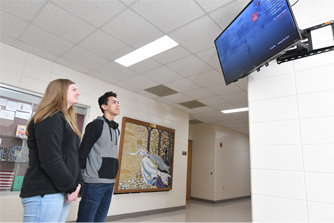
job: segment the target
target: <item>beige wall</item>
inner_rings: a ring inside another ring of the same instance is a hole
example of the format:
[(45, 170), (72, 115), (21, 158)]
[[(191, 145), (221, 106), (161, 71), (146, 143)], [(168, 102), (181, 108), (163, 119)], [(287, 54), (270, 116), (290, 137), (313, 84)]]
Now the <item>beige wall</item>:
[[(124, 116), (175, 129), (175, 144), (173, 174), (173, 190), (166, 192), (145, 193), (114, 195), (108, 215), (113, 215), (173, 207), (185, 206), (186, 178), (187, 160), (186, 156), (182, 156), (182, 151), (187, 151), (189, 118), (189, 114), (187, 113), (136, 94), (99, 80), (84, 74), (49, 61), (17, 49), (5, 44), (0, 43), (1, 56), (0, 77), (0, 83), (9, 86), (35, 93), (43, 94), (47, 85), (51, 80), (59, 78), (69, 78), (75, 82), (80, 92), (79, 103), (89, 108), (88, 115), (88, 121), (92, 120), (101, 114), (97, 101), (98, 97), (107, 91), (113, 90), (118, 94), (118, 98), (120, 102), (121, 115), (117, 116), (115, 120), (121, 124), (122, 117)], [(18, 192), (0, 193), (0, 222), (13, 221), (22, 221), (22, 207)], [(71, 210), (67, 220), (75, 220), (78, 206), (78, 201), (72, 203)]]
[[(250, 168), (249, 145), (248, 135), (235, 131), (220, 125), (212, 124), (202, 124), (198, 125), (190, 125), (190, 137), (193, 141), (192, 156), (191, 194), (192, 197), (208, 200), (217, 201), (233, 198), (248, 196), (250, 195)], [(222, 143), (222, 147), (220, 147), (220, 143)]]
[[(334, 83), (334, 51), (283, 63), (279, 65), (274, 61), (260, 71), (250, 74), (248, 87), (249, 107), (252, 188), (252, 213), (254, 222), (334, 222), (334, 167), (333, 163), (334, 151)], [(298, 23), (301, 29), (307, 28), (334, 19), (334, 1), (330, 0), (315, 1), (311, 0), (304, 0), (298, 2), (293, 8)], [(332, 28), (313, 31), (312, 37), (316, 47), (334, 44)]]

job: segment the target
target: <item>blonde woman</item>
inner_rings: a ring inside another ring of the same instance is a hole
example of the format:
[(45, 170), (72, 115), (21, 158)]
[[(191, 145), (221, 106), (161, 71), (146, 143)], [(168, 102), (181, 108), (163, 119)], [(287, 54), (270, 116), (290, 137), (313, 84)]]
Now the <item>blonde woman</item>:
[(45, 92), (44, 96), (35, 113), (29, 122), (27, 128), (29, 155), (29, 166), (25, 175), (20, 195), (24, 209), (23, 222), (65, 222), (70, 208), (70, 202), (77, 199), (81, 187), (82, 181), (81, 172), (78, 161), (78, 149), (81, 135), (76, 123), (76, 118), (73, 105), (78, 103), (78, 99), (79, 93), (75, 83), (67, 79), (58, 79), (50, 82)]

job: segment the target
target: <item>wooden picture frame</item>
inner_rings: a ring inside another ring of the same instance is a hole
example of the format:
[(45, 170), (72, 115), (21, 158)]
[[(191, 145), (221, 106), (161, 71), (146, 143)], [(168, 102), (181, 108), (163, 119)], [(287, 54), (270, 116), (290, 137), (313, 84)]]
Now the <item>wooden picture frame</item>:
[(125, 193), (144, 192), (165, 191), (172, 190), (173, 163), (174, 153), (175, 130), (168, 128), (133, 119), (127, 117), (123, 117), (122, 122), (119, 150), (119, 171), (115, 181), (114, 193)]

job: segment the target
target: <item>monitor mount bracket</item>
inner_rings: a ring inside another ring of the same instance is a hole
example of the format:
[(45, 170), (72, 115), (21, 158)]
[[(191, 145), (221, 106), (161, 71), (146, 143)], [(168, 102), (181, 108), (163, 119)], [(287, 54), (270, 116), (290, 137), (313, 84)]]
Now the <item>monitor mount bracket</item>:
[(333, 36), (334, 38), (334, 22), (332, 19), (331, 21), (307, 28), (308, 29), (301, 30), (302, 40), (297, 43), (295, 49), (288, 50), (287, 52), (280, 56), (276, 59), (278, 64), (310, 56), (316, 55), (334, 50), (334, 46), (325, 47), (317, 49), (313, 49), (311, 33), (311, 31), (328, 26), (332, 26)]

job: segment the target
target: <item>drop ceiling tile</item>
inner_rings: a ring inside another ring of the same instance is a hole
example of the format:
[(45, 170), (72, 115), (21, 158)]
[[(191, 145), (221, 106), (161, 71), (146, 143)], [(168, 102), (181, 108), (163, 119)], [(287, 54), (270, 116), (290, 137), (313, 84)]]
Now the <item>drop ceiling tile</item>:
[[(102, 30), (106, 31), (106, 32), (127, 44), (133, 47), (138, 48), (143, 46), (158, 38), (163, 36), (163, 33), (158, 29), (146, 20), (133, 11), (129, 10), (125, 10), (115, 18), (107, 23), (106, 25), (102, 26)], [(145, 32), (142, 31), (145, 30)]]
[(212, 69), (211, 67), (196, 57), (192, 55), (191, 56), (184, 58), (181, 59), (168, 64), (166, 66), (171, 69), (185, 77), (201, 73)]
[[(162, 97), (164, 99), (166, 99), (173, 102), (177, 104), (184, 102), (190, 101), (193, 99), (181, 93), (176, 93), (178, 94), (174, 94)], [(184, 110), (184, 107), (183, 108)]]
[(64, 9), (86, 21), (95, 26), (100, 26), (105, 23), (126, 8), (120, 1), (107, 1), (103, 0), (85, 1), (65, 1), (53, 0), (52, 2), (56, 4)]
[(220, 111), (221, 115), (214, 118), (218, 119), (217, 120), (217, 121), (221, 121), (227, 123), (236, 122), (236, 119), (221, 112)]
[(221, 68), (219, 60), (216, 49), (212, 47), (212, 48), (205, 50), (196, 54), (199, 58), (212, 67), (216, 69), (221, 69)]
[(197, 53), (204, 50), (214, 47), (214, 39), (222, 32), (221, 28), (216, 25), (216, 23), (211, 20), (209, 16), (204, 16), (170, 33), (169, 36), (177, 42), (182, 45), (188, 50), (193, 53)]
[(199, 114), (201, 113), (193, 109), (185, 109), (183, 106), (183, 111), (184, 111), (190, 114)]
[(217, 110), (209, 106), (205, 106), (203, 107), (194, 108), (191, 110), (194, 110), (200, 113), (205, 114), (209, 113), (210, 112), (214, 112)]
[(232, 118), (234, 117), (230, 117), (230, 119), (227, 119), (223, 121), (224, 123), (231, 127), (232, 126), (240, 121), (237, 121), (239, 120)]
[(187, 78), (198, 84), (201, 86), (205, 87), (214, 85), (219, 84), (225, 84), (225, 82), (223, 76), (213, 69), (214, 70), (206, 71), (206, 72), (190, 76), (190, 77)]
[(182, 93), (188, 96), (193, 99), (199, 100), (200, 99), (214, 96), (214, 94), (213, 93), (209, 91), (204, 88), (199, 88), (201, 89), (196, 89), (184, 92)]
[(45, 2), (44, 0), (24, 1), (2, 0), (0, 6), (1, 10), (5, 11), (27, 21), (29, 21), (33, 19), (33, 18), (39, 11)]
[(60, 55), (64, 53), (74, 46), (72, 43), (53, 34), (36, 26), (31, 25), (28, 28), (22, 35), (20, 39), (25, 43), (35, 47), (39, 49), (50, 53), (51, 54)]
[(224, 103), (215, 105), (212, 105), (210, 106), (220, 111), (223, 110), (232, 109), (237, 108), (236, 106), (231, 103), (227, 102), (228, 103)]
[(92, 70), (101, 66), (109, 62), (108, 61), (108, 60), (104, 58), (99, 56), (92, 52), (84, 48), (79, 46), (76, 46), (74, 47), (62, 55), (62, 57), (71, 61), (77, 64), (88, 67), (89, 68)]
[(143, 96), (153, 99), (157, 99), (159, 96), (156, 95), (149, 92), (145, 90), (141, 90), (137, 91), (137, 93)]
[(180, 110), (184, 110), (185, 108), (185, 107), (180, 105), (176, 103), (171, 104), (169, 105)]
[(235, 106), (240, 108), (247, 107), (248, 107), (248, 99), (244, 100), (238, 101), (232, 101), (231, 104), (235, 105)]
[(190, 108), (195, 108), (202, 107), (206, 106), (206, 105), (196, 100), (193, 100), (184, 102), (180, 103), (177, 103), (185, 107)]
[(206, 114), (206, 115), (213, 118), (217, 118), (218, 121), (219, 119), (219, 118), (223, 116), (223, 113), (222, 112), (215, 109), (214, 110), (214, 111), (204, 113)]
[(209, 12), (217, 9), (222, 7), (223, 6), (224, 6), (231, 3), (232, 2), (236, 0), (226, 0), (222, 1), (212, 0), (195, 0), (206, 10), (204, 11)]
[(113, 84), (124, 89), (128, 90), (132, 92), (136, 92), (142, 90), (138, 88), (125, 82), (121, 81), (118, 81), (114, 83)]
[(154, 86), (156, 86), (159, 84), (155, 81), (151, 80), (150, 79), (145, 77), (141, 75), (137, 75), (122, 81), (128, 84), (136, 87), (140, 89), (145, 89), (150, 88)]
[(183, 77), (165, 66), (161, 66), (154, 69), (143, 73), (144, 76), (150, 79), (157, 81), (157, 82), (162, 84), (173, 81), (178, 80), (183, 78)]
[(95, 32), (82, 41), (80, 43), (81, 46), (101, 56), (109, 59), (114, 60), (134, 50), (134, 48), (127, 45), (106, 33), (100, 30), (96, 30)]
[(7, 35), (9, 37), (13, 37), (18, 38), (19, 36), (24, 30), (27, 27), (28, 23), (23, 20), (9, 14), (5, 12), (1, 11), (0, 16), (1, 38), (3, 34)]
[(130, 6), (131, 5), (138, 0), (122, 0), (123, 3)]
[(96, 78), (104, 82), (106, 82), (112, 84), (113, 84), (118, 81), (118, 80), (114, 78), (110, 75), (103, 74), (95, 70), (88, 72), (88, 75), (94, 78)]
[(156, 95), (160, 97), (162, 97), (178, 93), (178, 92), (174, 90), (163, 85), (156, 85), (156, 86), (145, 89), (145, 91), (149, 92)]
[(237, 82), (233, 83), (232, 84), (237, 86), (241, 88), (243, 90), (247, 92), (248, 88), (248, 77), (249, 76), (245, 77), (241, 79), (240, 78)]
[(193, 1), (168, 0), (169, 1), (138, 1), (134, 4), (132, 6), (133, 9), (140, 14), (157, 27), (165, 32), (169, 32), (198, 18), (204, 15), (204, 11)]
[(135, 64), (129, 67), (128, 68), (138, 73), (142, 73), (153, 69), (157, 67), (161, 66), (161, 64), (157, 62), (156, 61), (149, 58), (145, 60)]
[(171, 105), (169, 106), (175, 107), (176, 104), (177, 106), (177, 104), (171, 101), (170, 101), (167, 99), (163, 97), (159, 97), (155, 99), (155, 100), (160, 102), (166, 105)]
[(202, 115), (203, 114), (195, 113), (194, 114), (190, 114), (189, 117), (189, 119), (193, 120), (194, 119), (199, 119)]
[(243, 101), (248, 100), (247, 93), (243, 91), (237, 91), (239, 92), (235, 92), (227, 94), (220, 95), (222, 98), (229, 102), (238, 101)]
[(179, 92), (183, 92), (195, 89), (199, 89), (200, 87), (199, 85), (186, 78), (183, 78), (178, 80), (166, 83), (164, 85), (175, 90)]
[(47, 4), (38, 15), (34, 20), (34, 24), (52, 33), (56, 34), (56, 35), (72, 42), (77, 42), (81, 40), (93, 32), (96, 29), (92, 25), (59, 7), (51, 3), (47, 3)]
[(92, 70), (86, 67), (75, 63), (64, 58), (60, 57), (59, 57), (54, 61), (62, 65), (75, 70), (83, 73), (88, 73)]
[(181, 46), (179, 45), (169, 50), (159, 54), (153, 57), (152, 58), (157, 61), (161, 63), (162, 64), (166, 64), (180, 59), (190, 55), (191, 53), (185, 49)]
[[(231, 2), (224, 7), (217, 10), (211, 13), (210, 14), (211, 18), (221, 27), (221, 32), (228, 26), (243, 9), (247, 4), (250, 1), (246, 0), (237, 0), (239, 1), (235, 1)], [(216, 38), (220, 33), (215, 37)]]
[(222, 95), (235, 92), (241, 91), (241, 87), (240, 89), (238, 86), (230, 84), (231, 85), (226, 86), (225, 83), (223, 84), (219, 84), (206, 87), (205, 88), (213, 93), (217, 95)]
[(96, 70), (101, 73), (108, 75), (118, 80), (124, 80), (128, 78), (132, 77), (136, 75), (136, 73), (115, 62), (111, 62), (98, 68)]
[(218, 96), (213, 96), (211, 97), (204, 98), (200, 99), (196, 99), (199, 101), (207, 105), (213, 105), (222, 104), (227, 102), (226, 100)]

